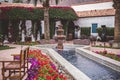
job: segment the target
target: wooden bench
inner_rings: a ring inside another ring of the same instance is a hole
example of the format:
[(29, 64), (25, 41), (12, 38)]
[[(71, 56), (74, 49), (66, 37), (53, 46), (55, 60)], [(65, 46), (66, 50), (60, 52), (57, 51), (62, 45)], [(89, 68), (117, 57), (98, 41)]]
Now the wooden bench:
[[(2, 62), (2, 76), (3, 80), (22, 80), (22, 79), (25, 75), (25, 74), (28, 69), (28, 59), (26, 58), (28, 58), (27, 54), (29, 50), (29, 48), (24, 48), (26, 49), (21, 50), (19, 56), (18, 54), (16, 55), (21, 57), (20, 58), (19, 60), (15, 60), (15, 58), (16, 54), (12, 54), (12, 55), (14, 59), (13, 61), (1, 61), (0, 62)], [(7, 75), (5, 74), (8, 73)]]

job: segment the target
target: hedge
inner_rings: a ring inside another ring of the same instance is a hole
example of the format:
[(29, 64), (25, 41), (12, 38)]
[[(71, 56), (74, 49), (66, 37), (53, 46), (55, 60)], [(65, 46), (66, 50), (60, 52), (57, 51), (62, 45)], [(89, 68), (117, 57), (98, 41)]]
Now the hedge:
[(91, 34), (91, 27), (81, 27), (81, 35), (83, 35), (90, 36)]
[[(114, 36), (114, 27), (106, 27), (107, 32), (107, 36)], [(100, 27), (101, 28), (97, 28), (97, 31), (100, 36), (102, 32), (102, 28)]]
[[(12, 7), (13, 6), (9, 7), (0, 7), (1, 11), (2, 9), (2, 14), (0, 15), (2, 18), (3, 13), (5, 16), (5, 18), (10, 19), (18, 19), (16, 20), (21, 19), (30, 20), (28, 19), (32, 20), (30, 19), (35, 19), (40, 20), (41, 19), (42, 20), (44, 16), (44, 12), (43, 8), (38, 8), (32, 7), (34, 8), (28, 7), (30, 8), (16, 6)], [(76, 20), (78, 17), (72, 8), (68, 7), (50, 7), (49, 10), (49, 14), (51, 19), (59, 19), (72, 20)]]

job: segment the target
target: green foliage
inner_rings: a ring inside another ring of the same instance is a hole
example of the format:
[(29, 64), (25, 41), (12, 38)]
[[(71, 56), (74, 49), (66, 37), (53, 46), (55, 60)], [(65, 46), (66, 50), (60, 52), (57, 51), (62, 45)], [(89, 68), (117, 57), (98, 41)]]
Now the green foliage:
[(89, 27), (81, 27), (81, 35), (83, 35), (90, 36), (91, 28)]
[(68, 8), (50, 8), (49, 12), (50, 16), (50, 18), (60, 19), (64, 19), (73, 20), (77, 19), (77, 17), (75, 13), (72, 9)]
[(95, 53), (108, 57), (115, 60), (120, 61), (120, 55), (118, 54), (111, 53), (105, 50), (103, 51), (95, 51)]
[(21, 45), (27, 45), (31, 46), (34, 45), (38, 45), (40, 43), (38, 42), (16, 42), (16, 44)]
[(50, 38), (52, 39), (55, 33), (55, 21), (51, 20), (50, 23)]
[(43, 21), (44, 17), (44, 13), (43, 9), (41, 9), (35, 8), (37, 9), (33, 9), (32, 14), (33, 15), (31, 15), (33, 20), (38, 20), (42, 19)]
[(1, 28), (0, 32), (3, 36), (8, 34), (8, 20), (1, 20)]
[(0, 42), (2, 42), (3, 35), (1, 33), (0, 36)]
[(8, 18), (11, 19), (18, 19), (16, 20), (21, 19), (21, 20), (24, 19), (31, 19), (32, 17), (32, 16), (31, 12), (24, 8), (12, 8), (11, 10), (7, 12)]
[[(107, 31), (107, 36), (114, 36), (114, 28), (112, 27), (106, 27)], [(96, 29), (98, 30), (97, 31), (100, 36), (102, 33), (102, 28), (100, 27)]]
[[(43, 8), (32, 8), (18, 7), (9, 7), (6, 14), (5, 11), (6, 13), (6, 8), (4, 9), (3, 7), (2, 11), (3, 9), (3, 13), (5, 13), (7, 17), (11, 20), (15, 19), (19, 20), (17, 19), (24, 20), (22, 19), (26, 20), (30, 20), (28, 19), (32, 20), (36, 20), (36, 19), (40, 20), (41, 18), (41, 21), (44, 17), (44, 12)], [(74, 20), (78, 18), (73, 9), (69, 7), (50, 7), (49, 10), (50, 19), (63, 19), (70, 20)]]
[(0, 46), (0, 50), (11, 49), (15, 48), (14, 47), (4, 46)]
[(14, 3), (22, 3), (22, 0), (13, 0)]
[(112, 36), (114, 36), (114, 28), (112, 28), (108, 27), (107, 30), (107, 35)]
[(19, 35), (18, 37), (19, 33), (19, 20), (12, 20), (12, 24), (13, 32), (13, 40), (15, 41), (19, 41)]

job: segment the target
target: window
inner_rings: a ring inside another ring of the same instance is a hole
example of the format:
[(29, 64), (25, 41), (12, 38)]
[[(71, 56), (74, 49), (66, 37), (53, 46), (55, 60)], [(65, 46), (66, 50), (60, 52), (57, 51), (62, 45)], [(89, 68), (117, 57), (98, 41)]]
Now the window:
[(98, 24), (97, 23), (93, 23), (92, 26), (92, 33), (97, 33), (97, 29), (96, 31)]

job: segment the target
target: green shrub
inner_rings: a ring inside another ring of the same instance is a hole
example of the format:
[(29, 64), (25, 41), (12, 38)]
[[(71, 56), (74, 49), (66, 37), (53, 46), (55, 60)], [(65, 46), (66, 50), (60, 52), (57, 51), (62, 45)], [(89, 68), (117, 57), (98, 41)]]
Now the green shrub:
[(91, 30), (91, 28), (89, 27), (81, 27), (81, 35), (83, 35), (90, 36)]
[[(107, 36), (114, 36), (114, 28), (112, 27), (113, 28), (109, 27), (106, 27), (107, 31)], [(97, 27), (97, 32), (100, 36), (102, 33), (102, 28), (100, 27), (98, 29)]]
[(2, 40), (2, 36), (4, 35), (0, 34), (0, 43)]
[(0, 50), (11, 49), (15, 48), (15, 47), (3, 46), (0, 45)]

